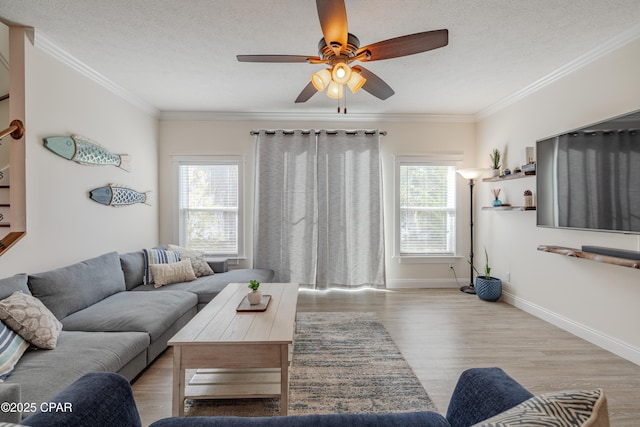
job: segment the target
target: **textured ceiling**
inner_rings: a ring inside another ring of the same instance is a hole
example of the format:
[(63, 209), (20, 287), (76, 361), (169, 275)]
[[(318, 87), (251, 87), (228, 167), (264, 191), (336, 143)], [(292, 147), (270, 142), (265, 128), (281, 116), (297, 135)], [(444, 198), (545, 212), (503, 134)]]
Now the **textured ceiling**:
[[(72, 56), (160, 111), (262, 112), (271, 113), (326, 113), (334, 111), (337, 102), (317, 93), (306, 104), (294, 104), (294, 100), (309, 80), (310, 74), (322, 66), (305, 64), (261, 64), (236, 62), (236, 54), (280, 54), (317, 55), (317, 44), (322, 36), (314, 0), (55, 0), (0, 0), (0, 17), (5, 21), (33, 27)], [(476, 114), (624, 33), (638, 27), (640, 20), (640, 1), (636, 0), (346, 0), (349, 29), (365, 45), (406, 34), (445, 28), (449, 29), (449, 45), (441, 49), (401, 58), (367, 63), (368, 68), (386, 81), (397, 93), (383, 102), (363, 91), (347, 97), (349, 112), (373, 114)]]

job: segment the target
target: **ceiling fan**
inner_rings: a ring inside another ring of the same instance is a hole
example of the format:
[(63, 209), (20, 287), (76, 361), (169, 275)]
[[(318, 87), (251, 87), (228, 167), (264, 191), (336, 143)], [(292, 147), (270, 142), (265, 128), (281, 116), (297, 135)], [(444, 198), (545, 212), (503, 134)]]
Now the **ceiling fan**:
[(350, 66), (353, 61), (367, 62), (395, 58), (419, 53), (439, 48), (448, 45), (448, 30), (444, 29), (411, 34), (382, 41), (361, 47), (357, 37), (348, 32), (346, 9), (344, 0), (316, 0), (317, 9), (323, 36), (318, 45), (319, 56), (291, 55), (237, 55), (237, 60), (243, 62), (328, 64), (328, 67), (313, 74), (311, 80), (295, 100), (296, 103), (306, 102), (317, 92), (327, 90), (327, 96), (339, 99), (344, 96), (345, 84), (354, 94), (361, 88), (383, 101), (395, 93), (391, 87), (379, 77), (360, 65)]

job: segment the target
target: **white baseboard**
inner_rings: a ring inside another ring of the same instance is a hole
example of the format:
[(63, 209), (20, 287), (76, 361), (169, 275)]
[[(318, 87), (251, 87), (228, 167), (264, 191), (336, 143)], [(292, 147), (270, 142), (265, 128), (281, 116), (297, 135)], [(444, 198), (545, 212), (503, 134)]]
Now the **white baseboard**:
[(458, 278), (458, 280), (445, 278), (447, 279), (399, 279), (387, 281), (386, 286), (389, 289), (411, 288), (418, 289), (450, 288), (458, 288), (469, 283), (468, 278)]
[(536, 304), (530, 302), (507, 292), (503, 292), (502, 301), (503, 301), (552, 324), (598, 346), (640, 366), (640, 348), (628, 344), (606, 335), (587, 326), (560, 315)]

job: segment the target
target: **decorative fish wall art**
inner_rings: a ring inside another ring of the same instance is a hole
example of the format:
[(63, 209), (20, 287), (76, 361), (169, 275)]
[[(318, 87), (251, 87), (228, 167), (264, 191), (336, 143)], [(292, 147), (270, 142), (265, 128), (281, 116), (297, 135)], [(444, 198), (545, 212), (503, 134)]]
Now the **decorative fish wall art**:
[(140, 192), (124, 187), (109, 184), (109, 185), (91, 190), (89, 194), (91, 199), (104, 205), (116, 207), (122, 207), (140, 203), (150, 205), (148, 202), (148, 196), (149, 192)]
[(51, 151), (64, 158), (85, 165), (99, 166), (106, 165), (111, 165), (116, 166), (126, 171), (130, 171), (130, 156), (126, 154), (113, 154), (105, 148), (98, 144), (86, 138), (75, 135), (70, 136), (72, 137), (58, 136), (44, 138), (44, 146)]

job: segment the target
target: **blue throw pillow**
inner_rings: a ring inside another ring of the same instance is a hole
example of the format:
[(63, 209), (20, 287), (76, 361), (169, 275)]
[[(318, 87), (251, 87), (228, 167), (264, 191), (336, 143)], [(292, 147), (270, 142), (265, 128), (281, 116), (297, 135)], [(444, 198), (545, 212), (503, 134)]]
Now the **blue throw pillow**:
[(153, 248), (149, 249), (143, 249), (143, 252), (145, 260), (145, 265), (144, 284), (153, 284), (153, 277), (149, 265), (154, 264), (168, 264), (177, 262), (181, 260), (179, 252), (167, 250), (162, 249)]
[(29, 346), (29, 343), (26, 341), (19, 335), (5, 325), (4, 322), (0, 322), (0, 382), (4, 382), (11, 374), (16, 364)]

